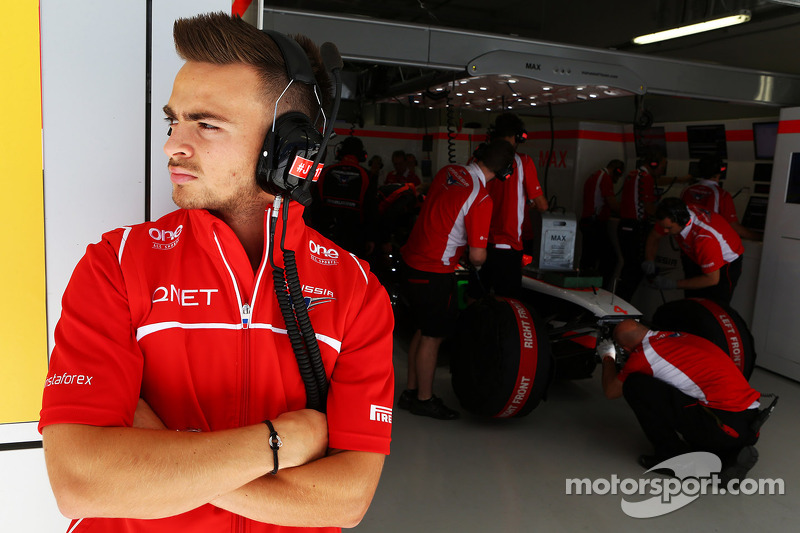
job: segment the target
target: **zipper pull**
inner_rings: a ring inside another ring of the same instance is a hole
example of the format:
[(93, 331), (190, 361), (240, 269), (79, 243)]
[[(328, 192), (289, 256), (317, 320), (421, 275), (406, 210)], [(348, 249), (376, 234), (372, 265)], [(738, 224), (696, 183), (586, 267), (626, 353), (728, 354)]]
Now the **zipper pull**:
[(243, 328), (247, 329), (249, 325), (251, 314), (251, 306), (245, 303), (241, 309), (241, 317)]

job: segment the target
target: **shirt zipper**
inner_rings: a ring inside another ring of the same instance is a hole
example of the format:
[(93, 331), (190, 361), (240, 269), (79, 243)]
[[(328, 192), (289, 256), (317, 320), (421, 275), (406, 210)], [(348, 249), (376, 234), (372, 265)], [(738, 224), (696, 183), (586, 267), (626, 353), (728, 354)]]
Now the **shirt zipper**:
[(250, 362), (250, 331), (253, 308), (265, 265), (265, 260), (263, 259), (257, 278), (256, 278), (250, 303), (242, 301), (242, 294), (240, 290), (234, 273), (228, 262), (216, 233), (213, 234), (221, 257), (229, 274), (235, 292), (242, 328), (243, 340), (241, 377), (240, 406), (240, 416), (239, 421), (240, 425), (246, 425), (248, 418), (248, 397), (250, 382), (249, 368)]

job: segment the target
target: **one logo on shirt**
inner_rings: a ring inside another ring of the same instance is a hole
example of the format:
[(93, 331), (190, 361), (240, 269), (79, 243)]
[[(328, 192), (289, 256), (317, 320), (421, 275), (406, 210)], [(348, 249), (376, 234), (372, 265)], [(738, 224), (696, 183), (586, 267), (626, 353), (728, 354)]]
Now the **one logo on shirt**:
[(392, 408), (372, 404), (370, 407), (370, 420), (373, 421), (382, 422), (392, 424)]
[(50, 386), (59, 385), (67, 385), (71, 384), (82, 385), (92, 385), (93, 376), (91, 376), (80, 374), (69, 374), (65, 373), (61, 375), (50, 376), (46, 379), (45, 388)]
[(337, 250), (332, 248), (327, 248), (314, 242), (313, 240), (309, 240), (309, 249), (311, 253), (311, 259), (316, 262), (322, 265), (331, 266), (337, 265), (338, 263), (339, 254)]
[(168, 289), (166, 286), (160, 286), (155, 289), (152, 300), (153, 303), (164, 302), (176, 302), (181, 306), (189, 307), (190, 306), (199, 306), (201, 305), (210, 306), (212, 301), (212, 294), (220, 292), (217, 288), (185, 289), (181, 289), (171, 284)]
[(153, 248), (164, 250), (170, 249), (176, 246), (184, 226), (180, 225), (177, 228), (171, 231), (157, 228), (154, 227), (149, 229), (149, 235), (153, 240)]
[(446, 185), (456, 185), (465, 187), (469, 186), (464, 176), (455, 169), (447, 169), (447, 174)]

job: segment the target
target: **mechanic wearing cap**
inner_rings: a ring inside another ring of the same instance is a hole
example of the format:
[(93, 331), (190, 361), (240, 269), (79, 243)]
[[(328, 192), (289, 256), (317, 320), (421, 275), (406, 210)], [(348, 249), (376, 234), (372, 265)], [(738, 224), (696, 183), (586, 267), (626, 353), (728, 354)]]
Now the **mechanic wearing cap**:
[[(647, 238), (645, 260), (640, 267), (647, 277), (651, 287), (664, 290), (673, 289), (684, 289), (686, 297), (703, 297), (729, 305), (742, 269), (742, 256), (744, 249), (740, 238), (722, 216), (693, 206), (689, 207), (679, 198), (666, 198), (658, 204), (655, 215), (656, 223)], [(681, 256), (685, 278), (677, 281), (657, 274), (655, 264), (659, 240), (665, 235), (673, 235), (681, 249)]]
[[(537, 173), (533, 160), (525, 153), (515, 153), (512, 174), (506, 179), (494, 179), (487, 187), (493, 203), (493, 207), (486, 262), (480, 273), (480, 280), (483, 290), (478, 289), (473, 285), (470, 290), (470, 296), (477, 298), (492, 289), (497, 296), (518, 297), (521, 290), (521, 276), (523, 248), (522, 235), (524, 222), (530, 223), (526, 214), (529, 206), (541, 211), (547, 211), (548, 203), (538, 180)], [(516, 114), (506, 113), (497, 117), (488, 134), (490, 140), (501, 139), (509, 142), (515, 150), (527, 139), (527, 132), (523, 122)]]
[(365, 161), (367, 154), (360, 138), (352, 136), (343, 139), (336, 152), (337, 163), (326, 166), (317, 182), (314, 200), (305, 215), (309, 225), (347, 250), (364, 259), (370, 257), (375, 245), (375, 231), (377, 216), (377, 194), (375, 181), (370, 179), (369, 172), (359, 164)]
[(688, 205), (693, 205), (714, 213), (722, 215), (741, 238), (751, 240), (761, 240), (760, 235), (742, 226), (738, 219), (735, 206), (731, 194), (721, 187), (720, 181), (728, 165), (717, 155), (704, 155), (698, 162), (700, 181), (686, 188), (681, 194), (681, 199)]
[(641, 455), (638, 460), (643, 467), (649, 469), (672, 457), (694, 451), (705, 451), (717, 454), (722, 462), (721, 478), (725, 483), (734, 478), (741, 479), (759, 458), (754, 445), (759, 438), (754, 426), (759, 415), (760, 393), (753, 389), (728, 355), (710, 341), (694, 335), (678, 332), (654, 331), (630, 318), (616, 326), (613, 335), (614, 341), (628, 355), (619, 373), (615, 359), (616, 350), (610, 340), (598, 344), (598, 354), (602, 359), (602, 384), (605, 395), (612, 400), (623, 395), (633, 410), (646, 436), (654, 448), (654, 455)]
[(619, 216), (620, 205), (614, 193), (614, 185), (624, 172), (624, 164), (621, 160), (613, 159), (605, 167), (598, 170), (589, 177), (584, 184), (582, 214), (580, 224), (582, 234), (581, 269), (595, 269), (602, 275), (605, 284), (610, 284), (615, 270), (617, 258), (609, 233), (608, 221), (613, 216)]
[(514, 149), (508, 142), (498, 139), (476, 149), (473, 161), (466, 166), (448, 164), (436, 174), (408, 240), (401, 250), (405, 273), (405, 289), (411, 304), (412, 315), (418, 323), (408, 353), (407, 389), (400, 395), (398, 406), (415, 414), (445, 420), (458, 418), (459, 413), (445, 406), (441, 399), (433, 394), (433, 384), (439, 347), (451, 326), (451, 301), (454, 295), (455, 270), (467, 245), (469, 263), (478, 267), (485, 262), (492, 208), (492, 201), (485, 186), (499, 173), (510, 166), (514, 156)]

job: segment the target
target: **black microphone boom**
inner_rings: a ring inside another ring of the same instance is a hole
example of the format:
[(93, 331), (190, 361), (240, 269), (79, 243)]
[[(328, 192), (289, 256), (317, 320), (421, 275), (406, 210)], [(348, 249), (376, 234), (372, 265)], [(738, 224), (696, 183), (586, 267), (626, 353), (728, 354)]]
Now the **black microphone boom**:
[(335, 122), (341, 99), (341, 90), (342, 86), (341, 77), (341, 71), (343, 67), (343, 61), (335, 44), (328, 42), (324, 42), (320, 47), (320, 51), (323, 63), (326, 69), (330, 72), (334, 79), (335, 89), (334, 99), (331, 111), (323, 135), (323, 139), (316, 157), (308, 175), (301, 187), (295, 190), (292, 195), (295, 200), (307, 207), (311, 202), (311, 197), (310, 190), (316, 170), (332, 136)]

